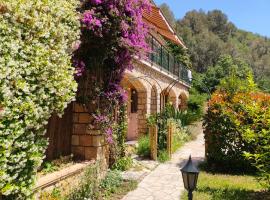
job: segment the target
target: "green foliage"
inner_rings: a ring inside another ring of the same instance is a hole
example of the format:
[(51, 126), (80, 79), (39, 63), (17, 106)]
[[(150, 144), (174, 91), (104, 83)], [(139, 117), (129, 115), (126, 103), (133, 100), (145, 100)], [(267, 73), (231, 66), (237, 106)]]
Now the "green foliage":
[(173, 127), (174, 133), (173, 131), (172, 146), (172, 151), (173, 153), (177, 151), (182, 145), (190, 139), (190, 137), (189, 133), (188, 133), (186, 128), (181, 125), (181, 122), (177, 121), (173, 121), (172, 123), (174, 128)]
[(187, 116), (185, 122), (183, 119), (181, 120), (184, 126), (189, 125), (199, 120), (203, 117), (204, 113), (204, 107), (207, 100), (207, 94), (203, 93), (199, 93), (195, 88), (191, 88), (189, 92), (189, 98), (187, 104), (188, 108), (186, 113), (184, 114)]
[(123, 180), (120, 172), (115, 170), (111, 171), (109, 171), (104, 179), (101, 181), (100, 186), (104, 191), (105, 192), (105, 196), (107, 196), (112, 193), (114, 193), (121, 184), (122, 184)]
[(259, 102), (250, 102), (250, 105), (245, 106), (244, 112), (248, 113), (247, 120), (252, 120), (252, 124), (248, 124), (242, 127), (242, 133), (245, 141), (246, 141), (250, 144), (255, 144), (254, 150), (244, 152), (244, 154), (258, 170), (260, 175), (258, 178), (260, 182), (266, 189), (270, 191), (270, 95), (266, 96), (260, 96), (260, 98), (266, 98)]
[(125, 156), (125, 146), (127, 130), (127, 117), (126, 110), (127, 106), (125, 105), (121, 105), (119, 111), (118, 122), (115, 129), (117, 129), (113, 132), (116, 132), (116, 140), (117, 146), (116, 144), (117, 152), (117, 156), (120, 157), (120, 158)]
[(93, 166), (89, 167), (85, 172), (84, 176), (83, 176), (79, 186), (70, 194), (63, 199), (68, 200), (82, 200), (89, 199), (93, 200), (108, 199), (119, 199), (119, 196), (123, 196), (124, 195), (128, 192), (135, 189), (136, 188), (138, 183), (135, 181), (125, 181), (123, 180), (120, 172), (115, 170), (108, 171), (106, 176), (105, 178), (101, 180), (98, 176), (99, 169), (100, 167), (98, 163)]
[(211, 76), (213, 72), (213, 79), (209, 76), (211, 85), (219, 85), (215, 83), (218, 79), (219, 74), (214, 73), (216, 69), (212, 70), (210, 69), (218, 64), (220, 56), (225, 55), (229, 55), (233, 57), (233, 59), (241, 59), (250, 65), (256, 81), (261, 89), (268, 91), (270, 90), (269, 78), (270, 74), (270, 40), (262, 36), (241, 30), (229, 21), (227, 16), (219, 10), (208, 11), (207, 13), (201, 10), (198, 11), (195, 10), (187, 12), (184, 18), (176, 22), (176, 29), (178, 33), (183, 39), (190, 52), (193, 68), (196, 72), (205, 74), (208, 70)]
[[(269, 199), (270, 193), (264, 192), (262, 187), (258, 183), (256, 180), (256, 176), (240, 175), (233, 175), (215, 174), (209, 173), (202, 171), (199, 176), (197, 189), (193, 193), (193, 199), (196, 200), (254, 200)], [(186, 190), (181, 196), (181, 200), (188, 200)]]
[(166, 162), (166, 161), (170, 160), (169, 154), (168, 154), (167, 150), (162, 150), (158, 151), (158, 161), (162, 163)]
[(94, 164), (96, 165), (92, 165), (88, 167), (85, 171), (80, 183), (79, 187), (75, 188), (66, 198), (66, 200), (77, 200), (92, 199), (96, 199), (96, 198), (98, 194), (100, 181), (98, 177), (98, 170), (100, 166), (99, 163)]
[(169, 49), (175, 57), (177, 59), (185, 66), (189, 68), (193, 67), (192, 66), (192, 64), (188, 50), (183, 47), (172, 42), (168, 42), (168, 47)]
[(56, 187), (50, 192), (46, 192), (46, 191), (41, 193), (40, 197), (39, 195), (39, 200), (64, 200), (64, 198), (61, 193), (61, 189), (57, 187)]
[[(223, 79), (225, 79), (230, 76), (235, 76), (235, 80), (244, 80), (248, 78), (248, 76), (252, 74), (252, 71), (250, 67), (243, 61), (238, 59), (234, 59), (230, 56), (226, 55), (227, 56), (221, 56), (214, 67), (209, 68), (203, 76), (202, 74), (202, 78), (201, 82), (208, 88), (209, 92), (213, 93), (218, 87), (221, 83)], [(200, 86), (199, 87), (198, 91), (202, 91), (205, 89)]]
[(43, 163), (42, 166), (42, 172), (46, 173), (45, 174), (54, 172), (58, 170), (60, 168), (58, 166), (54, 165), (54, 163), (47, 161)]
[[(207, 147), (206, 156), (207, 154), (207, 160), (211, 166), (223, 170), (235, 170), (242, 171), (251, 169), (251, 165), (255, 166), (258, 169), (262, 176), (263, 183), (269, 188), (270, 161), (269, 157), (270, 139), (269, 135), (270, 127), (270, 96), (266, 94), (257, 92), (246, 92), (248, 91), (234, 93), (234, 95), (224, 92), (219, 91), (214, 94), (209, 103), (209, 108), (206, 116), (205, 117), (205, 136)], [(248, 157), (249, 161), (245, 158)]]
[(169, 123), (172, 123), (174, 127), (175, 132), (173, 134), (173, 141), (172, 143), (173, 147), (172, 147), (175, 152), (182, 144), (188, 140), (188, 134), (185, 128), (184, 127), (194, 122), (198, 119), (197, 113), (197, 108), (193, 107), (196, 112), (189, 110), (191, 111), (179, 111), (175, 109), (172, 105), (168, 104), (161, 112), (154, 115), (150, 115), (148, 118), (148, 124), (152, 125), (157, 124), (158, 127), (158, 157), (161, 156), (161, 160), (165, 160), (166, 162), (166, 155), (164, 155), (167, 148), (167, 139), (168, 127)]
[(146, 135), (141, 137), (140, 137), (138, 141), (137, 154), (140, 156), (146, 157), (150, 157), (150, 140), (148, 135)]
[(78, 39), (79, 21), (76, 11), (77, 1), (54, 0), (48, 1), (33, 0), (29, 1), (21, 0), (16, 1), (10, 0), (0, 0), (0, 36), (1, 40), (0, 45), (0, 108), (1, 106), (0, 117), (0, 191), (4, 196), (5, 199), (31, 199), (31, 189), (34, 184), (37, 170), (41, 164), (48, 141), (44, 138), (45, 128), (46, 124), (52, 113), (56, 113), (61, 114), (66, 107), (75, 97), (75, 93), (77, 85), (74, 79), (74, 70), (70, 62), (71, 58), (70, 54), (72, 45)]
[(174, 14), (170, 9), (170, 8), (166, 3), (162, 3), (159, 7), (166, 18), (166, 19), (172, 27), (175, 27), (176, 23), (176, 20)]
[(114, 170), (125, 171), (131, 168), (133, 163), (133, 161), (131, 157), (123, 157), (119, 159), (113, 164), (112, 169)]
[(57, 171), (64, 168), (64, 167), (72, 165), (74, 161), (73, 160), (73, 156), (71, 155), (67, 156), (62, 156), (59, 158), (52, 161), (44, 161), (41, 166), (38, 172), (42, 174), (53, 173), (51, 172)]

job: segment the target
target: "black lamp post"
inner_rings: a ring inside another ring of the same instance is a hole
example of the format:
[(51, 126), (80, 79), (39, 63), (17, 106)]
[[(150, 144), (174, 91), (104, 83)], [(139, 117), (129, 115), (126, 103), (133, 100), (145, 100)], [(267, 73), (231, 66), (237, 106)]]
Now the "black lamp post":
[(185, 165), (181, 170), (184, 184), (185, 189), (188, 191), (188, 199), (191, 200), (193, 199), (193, 195), (192, 193), (196, 188), (199, 172), (199, 171), (196, 166), (193, 165), (192, 160), (190, 155), (188, 162)]

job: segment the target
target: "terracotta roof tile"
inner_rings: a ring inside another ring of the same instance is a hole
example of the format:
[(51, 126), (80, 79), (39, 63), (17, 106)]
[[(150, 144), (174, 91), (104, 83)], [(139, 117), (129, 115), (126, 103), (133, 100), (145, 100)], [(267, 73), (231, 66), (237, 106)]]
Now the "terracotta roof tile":
[(185, 46), (182, 41), (178, 38), (174, 31), (164, 17), (159, 8), (154, 5), (152, 5), (150, 13), (149, 11), (144, 11), (143, 16), (145, 21), (149, 24), (160, 34), (166, 38), (179, 45)]

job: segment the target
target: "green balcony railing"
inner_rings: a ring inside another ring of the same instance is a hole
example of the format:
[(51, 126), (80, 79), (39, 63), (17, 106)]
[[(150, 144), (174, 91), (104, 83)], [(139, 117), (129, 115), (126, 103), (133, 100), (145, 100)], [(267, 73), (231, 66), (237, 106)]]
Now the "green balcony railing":
[(190, 70), (179, 62), (172, 54), (159, 42), (151, 35), (150, 34), (147, 40), (150, 46), (150, 48), (151, 52), (150, 52), (148, 57), (151, 61), (159, 66), (161, 70), (163, 70), (177, 77), (178, 79), (183, 81), (189, 85), (191, 84), (190, 78), (191, 74)]

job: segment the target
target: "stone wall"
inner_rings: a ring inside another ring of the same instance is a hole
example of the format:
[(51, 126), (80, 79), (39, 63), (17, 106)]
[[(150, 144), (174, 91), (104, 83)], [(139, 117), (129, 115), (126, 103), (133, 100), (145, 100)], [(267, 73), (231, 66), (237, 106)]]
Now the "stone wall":
[(103, 160), (108, 161), (108, 146), (106, 142), (104, 134), (100, 132), (97, 127), (93, 126), (94, 118), (90, 115), (88, 109), (78, 103), (74, 103), (73, 110), (73, 123), (72, 146), (72, 153), (75, 159), (80, 160)]
[(74, 164), (58, 171), (48, 174), (38, 178), (36, 187), (34, 193), (35, 191), (34, 199), (39, 200), (44, 200), (53, 199), (52, 194), (55, 190), (63, 197), (67, 196), (79, 187), (85, 179), (85, 172), (89, 173), (89, 169), (91, 168), (93, 172), (93, 177), (97, 182), (105, 177), (107, 170), (107, 163), (99, 161), (85, 161), (83, 162)]

